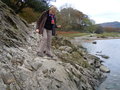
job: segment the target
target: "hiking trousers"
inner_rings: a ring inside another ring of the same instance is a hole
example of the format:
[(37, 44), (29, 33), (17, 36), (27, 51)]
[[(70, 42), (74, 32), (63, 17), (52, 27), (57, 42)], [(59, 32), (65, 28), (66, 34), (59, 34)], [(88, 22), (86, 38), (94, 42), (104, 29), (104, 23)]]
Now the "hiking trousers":
[(42, 55), (45, 51), (46, 54), (52, 55), (51, 49), (52, 37), (52, 30), (46, 30), (44, 27), (43, 34), (41, 40), (39, 44), (39, 50), (38, 53), (39, 51)]

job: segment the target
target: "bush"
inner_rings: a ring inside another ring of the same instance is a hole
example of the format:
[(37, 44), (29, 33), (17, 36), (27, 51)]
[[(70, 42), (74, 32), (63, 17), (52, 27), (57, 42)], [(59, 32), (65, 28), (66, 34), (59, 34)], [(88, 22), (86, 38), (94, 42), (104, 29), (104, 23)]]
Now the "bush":
[(36, 12), (31, 8), (24, 8), (20, 14), (19, 15), (23, 18), (29, 23), (35, 22), (39, 17), (41, 14), (37, 12)]

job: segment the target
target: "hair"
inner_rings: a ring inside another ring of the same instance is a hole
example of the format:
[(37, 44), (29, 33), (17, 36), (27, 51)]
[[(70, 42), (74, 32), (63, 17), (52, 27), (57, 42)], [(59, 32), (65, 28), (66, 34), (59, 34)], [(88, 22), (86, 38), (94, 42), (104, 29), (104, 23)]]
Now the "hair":
[(56, 12), (57, 10), (57, 8), (53, 5), (48, 9), (53, 11)]

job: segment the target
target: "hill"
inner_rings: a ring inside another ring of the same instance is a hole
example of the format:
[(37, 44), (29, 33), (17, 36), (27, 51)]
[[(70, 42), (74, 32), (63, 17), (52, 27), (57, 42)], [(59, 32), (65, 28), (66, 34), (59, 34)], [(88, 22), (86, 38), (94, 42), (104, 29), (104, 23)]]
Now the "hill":
[(108, 22), (99, 24), (100, 26), (105, 27), (109, 27), (116, 28), (120, 28), (120, 22), (116, 21), (114, 22)]

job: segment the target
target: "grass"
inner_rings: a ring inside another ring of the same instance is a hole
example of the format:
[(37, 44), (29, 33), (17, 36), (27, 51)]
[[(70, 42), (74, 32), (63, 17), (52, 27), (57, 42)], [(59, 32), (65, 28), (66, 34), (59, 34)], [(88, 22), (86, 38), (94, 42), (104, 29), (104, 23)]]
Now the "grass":
[(104, 37), (102, 38), (107, 37), (120, 37), (120, 33), (112, 32), (109, 33), (97, 34), (97, 37)]
[(78, 37), (82, 36), (89, 35), (89, 33), (85, 33), (77, 32), (70, 31), (68, 32), (58, 31), (57, 34), (61, 36), (69, 37), (73, 38), (71, 37)]
[(104, 38), (111, 37), (115, 38), (116, 36), (116, 38), (120, 37), (120, 33), (114, 32), (108, 32), (110, 33), (106, 32), (102, 34), (97, 34), (93, 33), (95, 34), (89, 33), (85, 33), (72, 31), (67, 32), (61, 31), (57, 31), (58, 36), (69, 37), (71, 40), (74, 36), (75, 37), (87, 36), (90, 35), (91, 37)]

